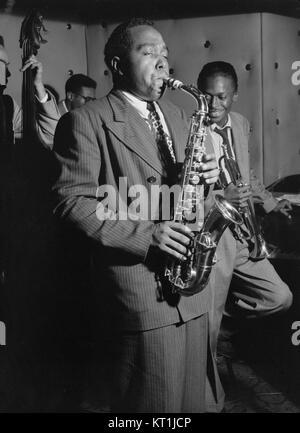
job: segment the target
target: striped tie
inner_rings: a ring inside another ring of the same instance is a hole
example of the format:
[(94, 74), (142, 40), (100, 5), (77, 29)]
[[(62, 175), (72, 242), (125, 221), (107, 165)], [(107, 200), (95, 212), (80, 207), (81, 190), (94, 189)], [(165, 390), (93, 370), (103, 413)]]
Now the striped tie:
[(153, 131), (155, 136), (156, 141), (160, 154), (163, 165), (169, 175), (174, 176), (174, 170), (176, 167), (176, 159), (173, 147), (172, 141), (169, 135), (165, 133), (159, 115), (156, 110), (153, 102), (147, 102), (147, 109), (149, 110), (149, 114), (148, 118)]
[(228, 155), (230, 158), (234, 159), (233, 153), (231, 147), (228, 137), (228, 130), (230, 133), (231, 127), (229, 126), (226, 127), (222, 129), (216, 128), (215, 127), (214, 132), (215, 132), (221, 136), (223, 141), (223, 147), (226, 148)]
[[(228, 166), (229, 162), (225, 157), (226, 154), (231, 160), (235, 160), (232, 147), (231, 148), (230, 142), (228, 137), (228, 133), (231, 133), (231, 128), (232, 127), (228, 126), (222, 129), (216, 128), (215, 127), (214, 132), (215, 132), (222, 137), (223, 155), (219, 158), (219, 164), (220, 172), (217, 189), (220, 184), (225, 189), (230, 182), (234, 182), (237, 180), (232, 178), (233, 174), (231, 169), (230, 171), (230, 166)], [(223, 165), (222, 163), (223, 160)]]

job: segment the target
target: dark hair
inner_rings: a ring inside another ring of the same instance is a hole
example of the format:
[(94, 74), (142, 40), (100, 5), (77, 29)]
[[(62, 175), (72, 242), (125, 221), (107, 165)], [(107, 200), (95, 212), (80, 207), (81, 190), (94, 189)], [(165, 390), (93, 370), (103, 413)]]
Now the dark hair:
[(0, 35), (0, 46), (1, 44), (4, 48), (4, 41), (3, 36)]
[(205, 87), (207, 78), (213, 76), (220, 75), (231, 78), (234, 84), (235, 90), (236, 92), (238, 88), (238, 78), (235, 70), (233, 66), (229, 63), (222, 61), (214, 61), (216, 62), (211, 62), (204, 65), (204, 66), (200, 72), (198, 77), (197, 84), (198, 88), (203, 91)]
[(96, 89), (97, 85), (96, 81), (89, 77), (83, 74), (74, 74), (66, 81), (65, 88), (65, 92), (74, 92), (74, 93), (79, 91), (81, 87), (86, 87)]
[(127, 55), (131, 46), (132, 42), (129, 32), (129, 29), (135, 27), (145, 25), (149, 26), (154, 27), (153, 22), (145, 18), (133, 18), (129, 20), (122, 23), (116, 27), (110, 36), (105, 46), (104, 50), (104, 54), (105, 62), (109, 69), (112, 70), (111, 65), (111, 61), (115, 55), (121, 58)]

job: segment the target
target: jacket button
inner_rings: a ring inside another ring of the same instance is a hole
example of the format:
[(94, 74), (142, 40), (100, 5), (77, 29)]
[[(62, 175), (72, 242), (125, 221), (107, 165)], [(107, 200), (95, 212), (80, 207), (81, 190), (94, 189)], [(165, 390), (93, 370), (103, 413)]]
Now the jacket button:
[(156, 177), (152, 176), (150, 177), (146, 180), (150, 183), (154, 183), (156, 181)]

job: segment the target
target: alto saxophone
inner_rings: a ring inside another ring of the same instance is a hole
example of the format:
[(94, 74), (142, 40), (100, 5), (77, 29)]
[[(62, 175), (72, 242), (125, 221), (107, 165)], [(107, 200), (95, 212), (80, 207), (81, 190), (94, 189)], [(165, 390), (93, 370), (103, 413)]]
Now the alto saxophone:
[[(245, 239), (249, 245), (249, 256), (254, 260), (260, 260), (269, 256), (266, 244), (256, 219), (255, 212), (251, 199), (247, 199), (245, 206), (238, 209), (243, 219), (243, 222), (247, 229), (248, 234), (241, 230), (238, 230), (238, 236)], [(241, 173), (237, 163), (228, 153), (227, 145), (223, 145), (224, 156), (223, 157), (225, 166), (229, 174), (230, 180), (238, 188), (242, 187), (247, 185), (243, 181)], [(226, 188), (229, 184), (224, 175), (221, 180), (222, 185)]]
[(180, 80), (170, 79), (165, 80), (167, 86), (173, 89), (179, 89), (194, 97), (197, 103), (197, 107), (192, 116), (187, 145), (185, 149), (185, 157), (181, 174), (180, 189), (179, 197), (174, 210), (174, 221), (188, 225), (192, 230), (194, 235), (189, 246), (190, 254), (185, 261), (171, 258), (165, 268), (165, 275), (171, 284), (172, 292), (186, 296), (190, 296), (200, 292), (206, 287), (213, 266), (215, 262), (215, 252), (220, 238), (226, 228), (230, 224), (242, 225), (242, 219), (237, 210), (220, 195), (215, 195), (215, 202), (205, 218), (204, 215), (204, 183), (200, 171), (200, 165), (206, 152), (205, 139), (207, 134), (208, 106), (205, 96), (195, 86), (183, 84)]

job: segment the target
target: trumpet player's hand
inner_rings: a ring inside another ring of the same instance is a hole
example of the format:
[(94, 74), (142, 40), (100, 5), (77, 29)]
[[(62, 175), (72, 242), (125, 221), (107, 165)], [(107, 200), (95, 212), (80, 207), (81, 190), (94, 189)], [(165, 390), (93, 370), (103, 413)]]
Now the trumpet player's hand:
[(288, 217), (289, 218), (291, 218), (290, 212), (292, 209), (292, 205), (289, 200), (285, 199), (281, 199), (273, 210), (275, 212), (279, 212)]
[(212, 184), (216, 183), (219, 177), (219, 170), (215, 155), (213, 154), (207, 154), (203, 156), (203, 159), (200, 165), (201, 171), (206, 184)]
[(244, 186), (240, 187), (235, 186), (232, 182), (224, 191), (224, 195), (225, 199), (229, 201), (231, 204), (237, 208), (242, 208), (246, 206), (247, 206), (247, 200), (252, 197), (252, 193), (250, 189), (250, 186), (245, 184)]
[(152, 236), (152, 241), (151, 245), (158, 248), (164, 253), (168, 254), (177, 259), (181, 260), (185, 260), (189, 253), (188, 247), (190, 243), (193, 233), (190, 228), (180, 223), (172, 221), (166, 221), (161, 223), (156, 224), (155, 229)]

